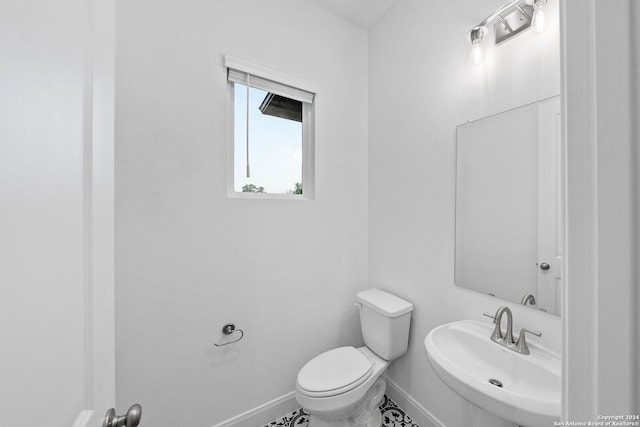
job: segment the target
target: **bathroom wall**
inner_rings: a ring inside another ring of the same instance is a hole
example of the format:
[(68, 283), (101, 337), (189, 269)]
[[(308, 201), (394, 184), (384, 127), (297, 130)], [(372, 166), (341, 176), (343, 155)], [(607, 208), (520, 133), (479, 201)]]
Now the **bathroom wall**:
[[(367, 32), (304, 0), (177, 1), (173, 0), (128, 0), (117, 3), (116, 132), (116, 324), (118, 407), (123, 410), (136, 401), (144, 405), (144, 425), (208, 427), (293, 391), (297, 372), (311, 357), (335, 346), (360, 343), (359, 323), (352, 305), (354, 292), (367, 286), (367, 89)], [(221, 55), (226, 53), (316, 83), (316, 198), (310, 201), (229, 199), (226, 195), (227, 123), (227, 83)], [(221, 339), (221, 326), (230, 321), (245, 331), (242, 342), (222, 348), (212, 345)]]
[[(455, 129), (458, 124), (560, 93), (558, 0), (550, 0), (547, 5), (551, 27), (539, 36), (530, 31), (494, 49), (488, 41), (483, 65), (475, 66), (469, 60), (468, 31), (504, 3), (499, 0), (486, 0), (471, 2), (427, 2), (416, 0), (398, 1), (369, 31), (369, 277), (371, 284), (394, 292), (415, 303), (409, 352), (390, 367), (389, 378), (446, 426), (471, 425), (469, 406), (446, 386), (434, 373), (427, 360), (423, 343), (425, 335), (434, 327), (447, 322), (467, 318), (491, 322), (482, 316), (483, 311), (494, 312), (504, 301), (456, 287), (453, 282), (454, 260)], [(560, 350), (560, 318), (507, 303), (514, 311), (514, 328), (528, 327), (543, 331), (543, 340)]]

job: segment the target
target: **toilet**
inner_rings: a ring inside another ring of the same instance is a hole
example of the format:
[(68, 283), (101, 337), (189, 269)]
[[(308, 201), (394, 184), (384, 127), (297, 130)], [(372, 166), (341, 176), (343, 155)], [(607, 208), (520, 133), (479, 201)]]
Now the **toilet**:
[(403, 355), (407, 351), (412, 304), (387, 292), (375, 288), (362, 291), (356, 295), (365, 347), (355, 348), (351, 346), (339, 347), (320, 354), (303, 366), (297, 376), (295, 397), (297, 401), (310, 416), (309, 427), (379, 427), (383, 424), (378, 406), (385, 393), (386, 383), (382, 375), (391, 361)]

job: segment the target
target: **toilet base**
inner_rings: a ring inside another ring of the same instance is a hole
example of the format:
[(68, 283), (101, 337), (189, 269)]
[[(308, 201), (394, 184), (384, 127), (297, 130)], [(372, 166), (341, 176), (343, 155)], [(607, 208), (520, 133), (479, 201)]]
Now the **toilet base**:
[(354, 405), (337, 411), (318, 412), (314, 411), (309, 411), (310, 415), (309, 427), (382, 427), (382, 417), (378, 407), (384, 396), (386, 388), (386, 382), (383, 377), (379, 377), (362, 400)]

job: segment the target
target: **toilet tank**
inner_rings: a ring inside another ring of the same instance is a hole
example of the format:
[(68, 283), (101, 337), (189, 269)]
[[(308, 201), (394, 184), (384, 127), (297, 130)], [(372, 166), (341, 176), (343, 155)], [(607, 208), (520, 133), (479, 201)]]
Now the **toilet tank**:
[(356, 295), (358, 303), (360, 303), (360, 316), (362, 333), (366, 346), (384, 359), (390, 361), (402, 356), (407, 351), (411, 313), (414, 309), (412, 304), (396, 296), (382, 290), (373, 288), (360, 292)]

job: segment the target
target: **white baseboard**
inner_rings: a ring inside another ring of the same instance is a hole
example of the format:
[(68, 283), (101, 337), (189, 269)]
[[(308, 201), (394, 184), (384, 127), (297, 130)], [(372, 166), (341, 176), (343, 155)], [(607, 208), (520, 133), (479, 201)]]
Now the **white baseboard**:
[(258, 427), (263, 426), (272, 421), (299, 408), (300, 406), (295, 399), (295, 392), (292, 391), (278, 398), (217, 424), (212, 427)]
[(431, 413), (412, 397), (401, 388), (392, 380), (386, 377), (387, 387), (386, 394), (401, 408), (421, 427), (446, 427), (440, 420)]
[[(260, 427), (299, 408), (300, 406), (295, 399), (295, 393), (293, 391), (264, 404), (217, 424), (212, 427)], [(442, 422), (402, 389), (392, 379), (386, 378), (387, 385), (386, 394), (416, 422), (421, 427), (446, 427)]]

